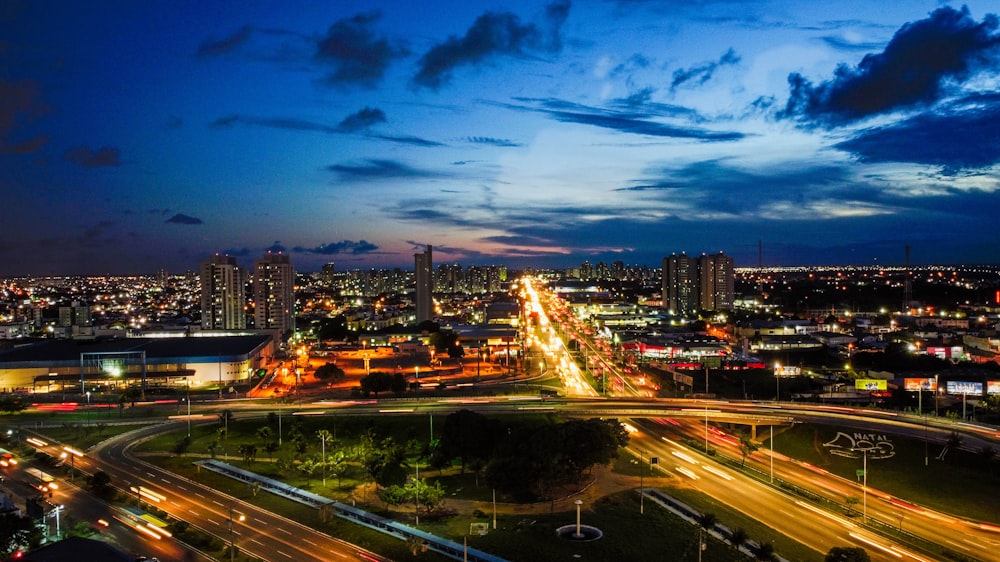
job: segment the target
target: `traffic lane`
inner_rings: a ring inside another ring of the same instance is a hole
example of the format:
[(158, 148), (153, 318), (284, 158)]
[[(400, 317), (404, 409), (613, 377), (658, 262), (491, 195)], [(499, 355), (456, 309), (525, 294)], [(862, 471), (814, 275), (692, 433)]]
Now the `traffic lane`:
[[(852, 522), (845, 519), (831, 519), (830, 514), (815, 510), (777, 491), (735, 471), (720, 471), (698, 458), (697, 454), (676, 443), (666, 443), (651, 435), (639, 432), (632, 434), (634, 442), (629, 448), (640, 447), (649, 454), (658, 454), (662, 465), (685, 483), (735, 510), (768, 526), (777, 533), (790, 538), (824, 555), (831, 547), (857, 544), (862, 541), (854, 537), (861, 537), (864, 541), (878, 544), (887, 549), (895, 548), (890, 542), (865, 532)], [(896, 546), (894, 552), (867, 549), (873, 560), (899, 560), (905, 551)], [(924, 560), (910, 555), (909, 559)]]
[[(1000, 538), (993, 532), (979, 528), (959, 518), (908, 503), (899, 501), (873, 487), (869, 481), (867, 496), (867, 515), (890, 525), (898, 525), (901, 529), (905, 523), (906, 531), (933, 543), (942, 543), (975, 556), (982, 550), (993, 552), (1000, 550)], [(783, 481), (791, 482), (806, 490), (839, 504), (845, 502), (848, 495), (865, 499), (864, 484), (842, 478), (825, 470), (775, 453), (773, 465), (775, 477)], [(710, 431), (709, 436), (712, 445), (732, 458), (741, 458), (736, 437), (720, 437), (716, 431)], [(748, 456), (746, 463), (762, 473), (769, 473), (771, 469), (771, 451), (764, 449), (757, 454)], [(681, 432), (689, 438), (702, 439), (704, 428), (695, 420), (675, 420), (679, 424), (671, 430)], [(942, 526), (950, 528), (953, 532), (950, 536), (941, 534)], [(859, 506), (862, 512), (866, 506)]]
[[(131, 441), (117, 443), (101, 451), (99, 456), (126, 463), (125, 469), (118, 469), (111, 461), (105, 467), (129, 486), (141, 486), (166, 497), (166, 501), (158, 502), (156, 506), (229, 542), (229, 505), (233, 506), (247, 516), (248, 521), (261, 522), (255, 533), (242, 547), (245, 551), (256, 554), (263, 549), (263, 558), (272, 559), (268, 554), (276, 554), (283, 558), (302, 560), (329, 560), (331, 556), (349, 560), (378, 560), (382, 558), (359, 547), (334, 538), (306, 526), (242, 502), (195, 482), (183, 479), (169, 472), (127, 456), (125, 449)], [(235, 534), (245, 532), (239, 523), (234, 523)]]

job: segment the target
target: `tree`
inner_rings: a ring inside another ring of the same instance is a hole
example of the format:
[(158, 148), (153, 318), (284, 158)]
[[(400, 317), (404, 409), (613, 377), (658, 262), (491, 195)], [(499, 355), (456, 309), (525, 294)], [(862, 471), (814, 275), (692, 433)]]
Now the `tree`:
[(360, 382), (362, 393), (366, 396), (373, 393), (377, 400), (379, 392), (389, 391), (392, 388), (393, 380), (392, 374), (381, 372), (371, 372), (370, 374), (362, 378)]
[(2, 514), (0, 518), (0, 553), (5, 559), (19, 549), (27, 550), (36, 547), (42, 540), (42, 530), (31, 517), (11, 514)]
[(739, 550), (748, 539), (748, 533), (741, 527), (737, 527), (730, 532), (729, 540), (730, 544), (735, 550)]
[[(963, 438), (958, 432), (952, 431), (946, 439), (946, 443), (944, 451), (942, 453), (942, 458), (949, 452), (953, 450), (957, 451), (960, 447), (963, 442)], [(955, 458), (956, 454), (951, 457)]]
[(340, 367), (333, 363), (326, 363), (316, 369), (314, 376), (320, 380), (330, 380), (335, 382), (344, 379), (346, 375), (345, 371)]
[(346, 340), (351, 331), (348, 328), (346, 316), (342, 314), (332, 318), (324, 318), (319, 320), (314, 327), (314, 332), (320, 340), (328, 340), (341, 341)]
[(870, 562), (870, 557), (866, 551), (860, 547), (832, 547), (825, 557), (825, 562)]
[(744, 434), (739, 437), (739, 450), (741, 451), (742, 457), (741, 467), (745, 466), (745, 462), (748, 456), (752, 454), (761, 448), (761, 444), (753, 441), (748, 435)]
[(267, 442), (272, 439), (274, 432), (270, 427), (265, 425), (257, 429), (256, 436), (262, 441)]
[(20, 396), (14, 395), (4, 395), (0, 397), (0, 413), (16, 413), (24, 410), (28, 405)]
[(269, 460), (273, 460), (273, 453), (277, 451), (280, 447), (277, 441), (271, 441), (267, 442), (264, 446), (265, 451), (269, 454)]
[(106, 500), (110, 500), (115, 494), (114, 488), (111, 485), (111, 478), (106, 472), (99, 470), (92, 475), (89, 480), (89, 485), (92, 492), (97, 496)]
[(717, 518), (715, 514), (709, 512), (705, 512), (698, 516), (696, 520), (700, 526), (706, 530), (712, 530), (715, 526), (717, 522)]
[(239, 446), (238, 451), (242, 456), (244, 461), (248, 466), (254, 461), (256, 457), (257, 449), (256, 445), (252, 444), (244, 444)]
[(861, 498), (855, 495), (850, 495), (845, 498), (846, 503), (848, 507), (848, 514), (852, 513), (857, 511), (857, 505), (861, 502)]
[(773, 544), (766, 542), (760, 542), (754, 552), (755, 559), (764, 562), (772, 562), (775, 558), (775, 553)]

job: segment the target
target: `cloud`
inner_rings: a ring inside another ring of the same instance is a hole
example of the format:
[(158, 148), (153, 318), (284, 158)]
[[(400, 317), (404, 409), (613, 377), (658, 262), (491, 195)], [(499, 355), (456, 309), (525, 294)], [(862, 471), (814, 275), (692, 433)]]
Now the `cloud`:
[(280, 243), (280, 241), (275, 240), (273, 244), (264, 250), (267, 253), (275, 253), (277, 254), (284, 253), (288, 250)]
[(165, 221), (165, 223), (181, 224), (188, 225), (196, 225), (203, 224), (202, 220), (198, 218), (179, 213), (174, 215)]
[(337, 174), (342, 181), (360, 181), (374, 179), (395, 179), (406, 178), (415, 179), (439, 177), (444, 174), (414, 168), (399, 161), (384, 159), (367, 159), (364, 164), (355, 165), (339, 164), (328, 166), (327, 169)]
[(405, 56), (409, 53), (404, 47), (392, 45), (386, 37), (377, 37), (371, 27), (382, 15), (377, 11), (358, 14), (335, 22), (324, 37), (318, 41), (315, 59), (332, 65), (334, 70), (325, 77), (326, 83), (339, 86), (356, 85), (374, 88), (382, 78), (390, 63), (396, 58)]
[(719, 67), (738, 64), (741, 59), (731, 47), (722, 55), (718, 61), (713, 61), (694, 66), (684, 69), (678, 69), (674, 71), (670, 87), (671, 91), (675, 91), (680, 86), (690, 82), (700, 85), (704, 84), (712, 78)]
[(975, 96), (932, 112), (927, 112), (891, 125), (864, 130), (848, 140), (838, 143), (836, 147), (853, 153), (860, 161), (868, 163), (893, 162), (907, 162), (938, 166), (950, 173), (964, 169), (984, 168), (1000, 162), (1000, 95)]
[(526, 57), (534, 53), (545, 52), (558, 52), (561, 48), (560, 29), (568, 14), (570, 3), (566, 1), (556, 1), (546, 8), (548, 32), (533, 23), (522, 24), (518, 15), (508, 12), (486, 12), (478, 17), (463, 37), (452, 36), (428, 50), (418, 61), (418, 71), (413, 80), (416, 85), (433, 89), (438, 89), (450, 80), (454, 69), (461, 66), (470, 66), (491, 60), (497, 56)]
[[(360, 133), (368, 127), (377, 123), (386, 121), (385, 115), (380, 109), (367, 107), (353, 114), (346, 116), (336, 127), (320, 123), (294, 118), (263, 118), (243, 116), (234, 114), (218, 118), (208, 125), (212, 128), (227, 128), (240, 124), (297, 131), (310, 131), (331, 134), (345, 134)], [(414, 146), (431, 147), (446, 146), (442, 143), (410, 135), (368, 134), (363, 134), (366, 138), (375, 139)]]
[(49, 137), (45, 135), (40, 135), (32, 139), (26, 141), (15, 143), (5, 143), (0, 146), (0, 153), (7, 154), (31, 154), (36, 152), (42, 148), (48, 141)]
[(508, 139), (503, 139), (488, 137), (468, 137), (464, 138), (470, 143), (491, 145), (501, 147), (518, 147), (523, 145)]
[(339, 254), (360, 255), (373, 253), (380, 247), (365, 240), (352, 241), (348, 239), (342, 241), (323, 244), (313, 248), (300, 247), (298, 246), (293, 249), (297, 252), (310, 253), (324, 255), (335, 255)]
[(68, 149), (63, 156), (64, 160), (71, 162), (82, 167), (92, 168), (101, 167), (116, 167), (120, 165), (120, 153), (118, 149), (110, 146), (106, 146), (95, 151), (86, 147), (79, 147)]
[(946, 97), (953, 84), (964, 82), (979, 70), (996, 64), (1000, 39), (996, 33), (1000, 20), (994, 15), (987, 15), (980, 24), (971, 17), (966, 6), (959, 10), (946, 6), (933, 11), (928, 18), (906, 24), (899, 29), (881, 53), (866, 55), (855, 68), (839, 65), (833, 79), (814, 85), (799, 73), (789, 74), (790, 96), (783, 115), (814, 121), (821, 124), (834, 125), (896, 110), (932, 104)]
[(196, 56), (203, 57), (209, 57), (218, 56), (233, 51), (248, 41), (253, 31), (250, 26), (243, 26), (233, 34), (220, 40), (207, 40), (202, 42), (199, 46), (196, 52)]
[(252, 253), (250, 249), (246, 247), (241, 248), (233, 248), (227, 249), (221, 252), (224, 256), (225, 255), (236, 257), (244, 257), (248, 256)]
[(445, 144), (443, 143), (409, 135), (392, 135), (377, 134), (373, 135), (366, 135), (370, 138), (374, 138), (409, 145), (427, 147), (432, 147), (445, 146)]
[[(683, 125), (673, 125), (650, 120), (656, 114), (640, 111), (620, 111), (609, 109), (592, 107), (561, 100), (548, 99), (538, 100), (527, 98), (517, 98), (518, 100), (534, 104), (530, 106), (511, 104), (497, 104), (510, 109), (542, 113), (553, 119), (561, 122), (582, 124), (635, 134), (660, 137), (694, 139), (708, 141), (730, 141), (744, 138), (743, 133), (726, 131), (719, 132)], [(694, 113), (689, 110), (675, 106), (666, 106), (662, 104), (653, 104), (657, 110)]]
[(49, 112), (50, 108), (41, 101), (41, 92), (37, 83), (32, 80), (25, 80), (16, 82), (0, 80), (0, 139), (6, 139), (14, 130), (17, 125), (21, 125)]
[(624, 62), (617, 65), (609, 71), (608, 75), (612, 78), (616, 78), (627, 74), (631, 74), (639, 70), (647, 68), (653, 62), (647, 57), (640, 53), (634, 53)]
[(369, 127), (377, 123), (383, 123), (387, 121), (385, 114), (381, 109), (366, 107), (354, 113), (349, 115), (342, 120), (338, 125), (338, 129), (345, 132), (355, 132)]

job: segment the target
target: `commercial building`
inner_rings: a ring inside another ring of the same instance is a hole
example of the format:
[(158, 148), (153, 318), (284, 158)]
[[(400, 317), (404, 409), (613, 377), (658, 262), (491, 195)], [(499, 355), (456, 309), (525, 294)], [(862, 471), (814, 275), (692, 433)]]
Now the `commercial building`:
[(238, 266), (235, 257), (216, 254), (201, 264), (200, 272), (201, 288), (201, 324), (203, 330), (229, 330), (246, 328), (246, 278), (245, 271)]
[(253, 286), (255, 307), (254, 312), (255, 328), (259, 330), (275, 330), (282, 335), (294, 330), (295, 324), (295, 272), (288, 255), (270, 252), (254, 262), (254, 273)]

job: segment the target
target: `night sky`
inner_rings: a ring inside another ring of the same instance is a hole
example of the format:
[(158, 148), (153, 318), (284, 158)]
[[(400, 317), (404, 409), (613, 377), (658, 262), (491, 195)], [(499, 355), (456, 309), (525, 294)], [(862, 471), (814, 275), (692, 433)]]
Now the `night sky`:
[(66, 1), (6, 0), (0, 4), (0, 218), (0, 275), (130, 274), (190, 270), (213, 253), (229, 253), (246, 266), (269, 249), (287, 252), (300, 272), (334, 261), (340, 269), (413, 265), (413, 253), (433, 243), (435, 263), (554, 267), (600, 261), (656, 265), (665, 254), (725, 251), (741, 266), (756, 266), (760, 240), (765, 265), (903, 264), (907, 244), (914, 264), (999, 263), (1000, 33), (995, 2), (796, 2), (692, 1), (422, 2)]

